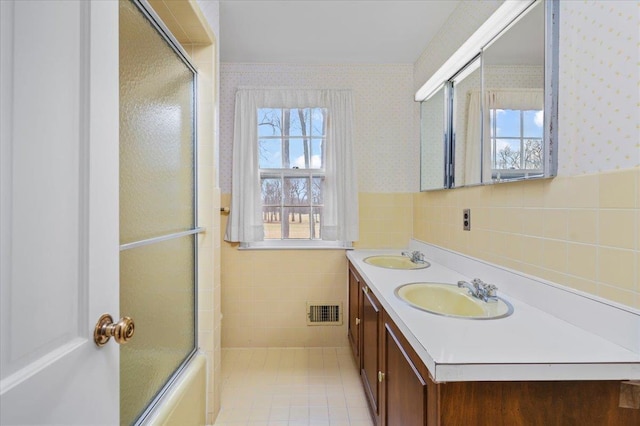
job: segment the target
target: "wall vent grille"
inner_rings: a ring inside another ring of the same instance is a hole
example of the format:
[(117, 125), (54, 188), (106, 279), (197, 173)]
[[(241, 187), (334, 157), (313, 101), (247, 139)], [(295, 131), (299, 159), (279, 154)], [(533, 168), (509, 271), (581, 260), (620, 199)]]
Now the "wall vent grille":
[(325, 303), (307, 302), (307, 325), (342, 325), (343, 320), (342, 309), (342, 303)]

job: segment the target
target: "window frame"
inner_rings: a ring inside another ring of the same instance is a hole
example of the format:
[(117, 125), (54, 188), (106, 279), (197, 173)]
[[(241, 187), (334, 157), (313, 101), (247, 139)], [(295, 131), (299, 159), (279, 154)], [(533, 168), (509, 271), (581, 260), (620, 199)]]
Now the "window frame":
[[(313, 197), (308, 197), (308, 202), (305, 204), (298, 204), (286, 203), (284, 191), (284, 182), (286, 178), (298, 179), (303, 178), (308, 180), (312, 186), (314, 178), (320, 178), (324, 181), (326, 176), (324, 168), (320, 169), (294, 169), (296, 168), (288, 169), (268, 168), (270, 169), (259, 169), (260, 179), (278, 179), (282, 182), (283, 186), (279, 204), (272, 204), (266, 205), (263, 201), (262, 208), (269, 207), (274, 207), (279, 208), (280, 214), (280, 234), (282, 234), (284, 219), (284, 208), (309, 208), (309, 214), (313, 214), (315, 208), (324, 208), (324, 203), (314, 204)], [(311, 226), (311, 222), (309, 222), (309, 232), (310, 238), (278, 238), (267, 238), (265, 229), (265, 240), (274, 241), (282, 240), (311, 241), (322, 241), (322, 238), (313, 238), (313, 234)]]
[[(257, 106), (256, 111), (258, 118), (260, 109), (280, 109), (283, 115), (285, 110), (294, 111), (302, 109), (312, 111), (316, 109), (323, 110), (322, 134), (314, 134), (312, 122), (309, 126), (309, 135), (296, 135), (286, 134), (281, 130), (280, 135), (259, 136), (259, 126), (264, 123), (257, 119), (256, 131), (258, 131), (257, 142), (258, 157), (260, 154), (260, 140), (280, 140), (280, 156), (283, 167), (279, 168), (270, 167), (266, 168), (260, 168), (260, 159), (258, 159), (258, 172), (262, 187), (263, 180), (270, 178), (279, 179), (283, 185), (286, 178), (306, 178), (312, 186), (314, 179), (319, 178), (323, 180), (323, 200), (325, 191), (326, 169), (327, 151), (326, 147), (329, 140), (327, 122), (329, 112), (328, 108), (320, 106), (294, 107), (265, 107)], [(251, 242), (240, 242), (240, 249), (347, 249), (352, 247), (352, 242), (323, 240), (321, 231), (322, 219), (318, 225), (320, 238), (313, 238), (313, 230), (309, 222), (309, 238), (283, 238), (282, 233), (285, 216), (285, 208), (302, 207), (309, 210), (309, 215), (313, 214), (314, 208), (324, 209), (324, 202), (318, 203), (313, 203), (313, 197), (308, 197), (308, 203), (301, 205), (295, 205), (285, 202), (286, 197), (282, 188), (279, 206), (273, 205), (280, 210), (280, 238), (266, 238), (267, 233), (263, 223), (265, 237), (263, 241)], [(290, 141), (294, 140), (309, 141), (309, 164), (313, 165), (313, 140), (322, 140), (321, 159), (322, 167), (299, 168), (295, 166), (288, 168), (284, 167), (285, 140)], [(262, 191), (260, 195), (262, 209), (271, 205), (264, 205)]]

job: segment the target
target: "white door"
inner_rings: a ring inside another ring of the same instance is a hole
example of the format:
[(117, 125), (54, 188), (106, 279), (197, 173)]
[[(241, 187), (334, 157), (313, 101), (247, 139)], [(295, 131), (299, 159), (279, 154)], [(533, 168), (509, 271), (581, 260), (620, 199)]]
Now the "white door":
[(118, 211), (118, 1), (0, 0), (1, 163), (1, 225), (0, 424), (119, 424), (119, 369), (118, 346), (112, 341), (100, 349), (93, 341), (93, 329), (100, 315), (107, 313), (118, 319), (119, 244)]

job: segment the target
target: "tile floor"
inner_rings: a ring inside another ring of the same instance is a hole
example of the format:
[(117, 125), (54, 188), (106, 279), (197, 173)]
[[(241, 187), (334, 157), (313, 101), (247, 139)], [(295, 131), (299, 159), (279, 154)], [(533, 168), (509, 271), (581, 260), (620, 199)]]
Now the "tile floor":
[(222, 350), (222, 384), (221, 407), (215, 426), (247, 425), (252, 426), (306, 425), (315, 426), (373, 426), (358, 373), (349, 348), (235, 348)]

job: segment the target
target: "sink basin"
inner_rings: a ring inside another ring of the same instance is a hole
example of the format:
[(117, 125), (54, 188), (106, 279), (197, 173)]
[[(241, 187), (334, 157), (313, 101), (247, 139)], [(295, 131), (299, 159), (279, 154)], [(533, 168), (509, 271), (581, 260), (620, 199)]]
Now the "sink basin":
[(510, 315), (513, 311), (512, 305), (500, 298), (495, 302), (485, 302), (470, 295), (466, 288), (460, 288), (452, 284), (420, 282), (402, 285), (395, 290), (396, 296), (413, 307), (434, 314), (452, 317), (471, 319), (494, 319), (503, 318)]
[(368, 264), (384, 268), (409, 270), (416, 269), (423, 269), (429, 267), (431, 263), (424, 261), (426, 262), (413, 263), (408, 257), (396, 255), (379, 255), (375, 256), (371, 256), (364, 259), (364, 262)]

